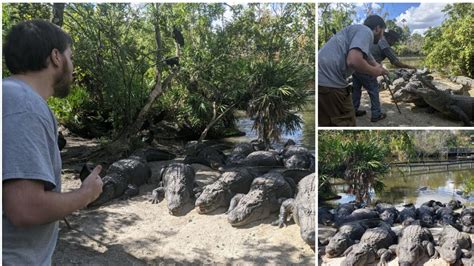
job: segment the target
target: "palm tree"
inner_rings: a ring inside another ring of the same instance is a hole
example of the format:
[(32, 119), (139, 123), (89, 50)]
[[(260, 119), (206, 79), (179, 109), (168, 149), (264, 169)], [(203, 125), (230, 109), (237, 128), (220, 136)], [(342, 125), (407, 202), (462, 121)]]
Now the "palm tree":
[(297, 114), (305, 105), (309, 95), (309, 91), (306, 85), (313, 77), (309, 66), (301, 64), (296, 59), (279, 61), (267, 60), (264, 62), (251, 63), (250, 70), (251, 98), (247, 110), (248, 115), (254, 119), (253, 130), (257, 131), (259, 139), (265, 143), (269, 148), (271, 141), (279, 141), (281, 134), (285, 131), (291, 133), (301, 128), (302, 119)]

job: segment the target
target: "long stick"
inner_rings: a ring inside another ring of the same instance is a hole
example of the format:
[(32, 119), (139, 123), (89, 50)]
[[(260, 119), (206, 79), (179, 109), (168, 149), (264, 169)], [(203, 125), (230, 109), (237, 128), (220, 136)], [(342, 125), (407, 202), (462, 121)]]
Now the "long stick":
[(398, 105), (396, 99), (395, 101), (394, 96), (392, 90), (390, 88), (391, 83), (387, 77), (385, 76), (387, 75), (383, 75), (383, 78), (386, 84), (386, 86), (389, 91), (391, 95), (392, 99), (394, 102), (397, 108), (399, 113), (401, 114), (401, 111)]

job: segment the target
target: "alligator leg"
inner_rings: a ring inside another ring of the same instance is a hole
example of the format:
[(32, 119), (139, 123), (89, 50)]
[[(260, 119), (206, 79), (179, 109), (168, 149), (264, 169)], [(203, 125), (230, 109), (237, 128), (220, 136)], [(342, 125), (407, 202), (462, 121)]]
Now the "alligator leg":
[(286, 200), (281, 204), (280, 210), (279, 219), (273, 222), (272, 225), (278, 225), (281, 229), (281, 227), (286, 226), (286, 221), (288, 221), (288, 217), (292, 215), (294, 210), (294, 200), (295, 199), (291, 198)]
[(453, 105), (449, 105), (448, 108), (449, 111), (455, 114), (458, 119), (464, 122), (464, 126), (471, 126), (473, 125), (470, 120), (471, 120), (461, 108), (457, 106)]
[(224, 213), (227, 214), (235, 208), (240, 200), (245, 194), (239, 193), (237, 194), (231, 199), (230, 204), (228, 210)]
[(120, 198), (120, 200), (126, 200), (130, 198), (138, 195), (139, 193), (139, 188), (137, 186), (130, 184), (129, 184), (123, 195)]
[(157, 204), (158, 203), (164, 198), (165, 192), (165, 188), (163, 187), (158, 187), (152, 191), (152, 197), (149, 201), (153, 204)]
[(194, 192), (194, 197), (197, 199), (201, 194), (203, 190), (197, 183), (194, 183), (193, 194)]
[(392, 250), (388, 249), (382, 249), (377, 252), (379, 257), (380, 257), (380, 262), (376, 265), (379, 266), (385, 266), (389, 264), (387, 262), (393, 259), (395, 254), (394, 253)]
[(435, 258), (439, 257), (439, 254), (432, 242), (426, 240), (422, 242), (423, 248), (424, 246), (426, 250), (429, 257)]

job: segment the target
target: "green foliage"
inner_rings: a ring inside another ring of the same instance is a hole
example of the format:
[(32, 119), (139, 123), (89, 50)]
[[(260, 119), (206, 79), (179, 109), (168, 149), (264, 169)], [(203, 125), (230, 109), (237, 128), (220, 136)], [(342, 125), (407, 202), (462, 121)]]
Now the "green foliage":
[(319, 3), (318, 6), (319, 17), (318, 22), (318, 47), (322, 47), (333, 35), (333, 31), (337, 32), (348, 26), (352, 24), (353, 20), (352, 18), (355, 14), (355, 4), (347, 3)]
[(390, 152), (389, 147), (386, 143), (387, 138), (393, 135), (380, 131), (345, 131), (340, 132), (336, 131), (319, 132), (319, 140), (318, 144), (319, 152), (318, 161), (320, 184), (328, 184), (328, 180), (332, 177), (345, 179), (350, 186), (350, 190), (356, 197), (356, 201), (361, 202), (364, 200), (370, 201), (370, 192), (373, 188), (376, 192), (382, 191), (384, 186), (381, 178), (388, 170), (388, 162), (390, 159)]
[(474, 77), (474, 45), (472, 41), (474, 37), (474, 28), (471, 26), (474, 25), (474, 3), (455, 3), (446, 7), (444, 11), (448, 16), (441, 26), (429, 29), (426, 33), (423, 49), (426, 55), (426, 63), (429, 67), (438, 69), (443, 72), (454, 75), (462, 75)]
[[(256, 4), (227, 6), (223, 4), (185, 3), (166, 4), (88, 3), (70, 3), (65, 6), (63, 27), (73, 38), (75, 88), (72, 95), (64, 100), (55, 99), (50, 102), (61, 122), (81, 129), (104, 128), (98, 135), (113, 137), (134, 120), (146, 101), (156, 81), (157, 68), (160, 72), (162, 80), (171, 72), (170, 67), (165, 64), (164, 59), (176, 55), (176, 47), (172, 35), (173, 26), (179, 28), (185, 39), (185, 45), (181, 48), (179, 56), (180, 67), (178, 75), (153, 107), (155, 112), (166, 111), (167, 119), (172, 120), (182, 127), (189, 126), (198, 132), (210, 124), (215, 116), (225, 112), (225, 116), (213, 126), (222, 132), (234, 126), (233, 108), (245, 109), (253, 97), (260, 99), (266, 93), (272, 94), (268, 99), (275, 99), (271, 88), (259, 86), (259, 94), (253, 92), (256, 73), (267, 73), (265, 69), (256, 69), (250, 66), (265, 66), (264, 61), (273, 61), (278, 68), (291, 61), (295, 64), (294, 69), (303, 71), (293, 76), (286, 74), (279, 77), (268, 76), (268, 82), (287, 97), (299, 97), (303, 85), (294, 83), (295, 79), (303, 80), (307, 83), (314, 79), (314, 14), (314, 4)], [(3, 34), (17, 22), (32, 18), (51, 18), (52, 4), (3, 4)], [(274, 120), (280, 127), (288, 123), (289, 128), (300, 126), (286, 116), (282, 116), (283, 121)], [(287, 112), (299, 109), (299, 103), (295, 100), (290, 100), (280, 107), (288, 108)], [(155, 31), (155, 25), (160, 29), (161, 46), (158, 52)], [(231, 11), (231, 17), (223, 15), (227, 11)], [(272, 73), (280, 75), (277, 70)]]
[(279, 136), (285, 131), (292, 133), (299, 129), (302, 121), (295, 111), (301, 111), (306, 103), (308, 95), (308, 91), (305, 87), (309, 73), (311, 73), (311, 68), (307, 66), (299, 64), (296, 60), (282, 60), (278, 62), (267, 61), (251, 65), (249, 73), (254, 73), (250, 76), (251, 82), (252, 99), (250, 102), (247, 110), (249, 114), (254, 120), (253, 128), (257, 131), (259, 138), (263, 140), (267, 145), (272, 140), (279, 141)]

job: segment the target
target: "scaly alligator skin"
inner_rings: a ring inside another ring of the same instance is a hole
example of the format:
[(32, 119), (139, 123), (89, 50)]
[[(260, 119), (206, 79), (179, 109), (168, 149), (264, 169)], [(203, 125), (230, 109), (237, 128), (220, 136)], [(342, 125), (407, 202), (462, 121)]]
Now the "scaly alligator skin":
[(360, 240), (366, 229), (366, 227), (357, 222), (353, 223), (347, 224), (339, 228), (338, 232), (331, 238), (325, 250), (328, 257), (337, 257), (341, 256), (344, 252), (358, 240)]
[(196, 163), (200, 164), (205, 165), (214, 169), (218, 169), (219, 167), (223, 167), (226, 163), (226, 155), (221, 151), (211, 146), (206, 146), (206, 144), (198, 144), (187, 148), (187, 155), (184, 160), (184, 164), (189, 164)]
[(397, 253), (399, 261), (399, 265), (407, 266), (410, 265), (416, 265), (426, 259), (435, 255), (435, 250), (433, 242), (433, 237), (429, 230), (418, 225), (410, 225), (403, 229), (399, 242), (397, 249)]
[(309, 245), (314, 248), (315, 244), (315, 194), (316, 186), (315, 175), (314, 173), (303, 178), (298, 184), (297, 193), (295, 199), (291, 199), (285, 200), (282, 204), (278, 221), (274, 224), (277, 224), (281, 227), (285, 225), (285, 221), (287, 221), (288, 217), (292, 217), (295, 222), (300, 226), (300, 234), (304, 241)]
[(274, 167), (283, 166), (282, 160), (281, 159), (277, 152), (271, 151), (256, 151), (251, 153), (246, 157), (246, 158), (241, 161), (241, 164), (247, 166), (269, 166)]
[(357, 209), (353, 211), (350, 215), (342, 216), (337, 217), (335, 220), (335, 225), (339, 226), (345, 223), (353, 222), (366, 219), (370, 219), (377, 218), (379, 217), (379, 213), (377, 211), (370, 209), (362, 208), (364, 209)]
[(155, 204), (160, 202), (163, 197), (166, 198), (169, 211), (171, 215), (178, 215), (182, 213), (184, 206), (188, 203), (192, 203), (196, 192), (195, 173), (194, 169), (190, 165), (181, 163), (173, 163), (162, 169), (160, 186), (153, 190), (151, 203)]
[(250, 190), (247, 194), (236, 194), (231, 201), (228, 212), (228, 221), (233, 226), (242, 226), (255, 221), (266, 218), (273, 212), (278, 210), (283, 200), (293, 197), (296, 185), (292, 179), (286, 178), (276, 172), (270, 172), (253, 180)]
[[(103, 183), (102, 192), (97, 199), (88, 205), (88, 207), (93, 207), (101, 205), (113, 199), (120, 197), (126, 199), (138, 195), (139, 192), (138, 187), (146, 182), (151, 176), (151, 170), (145, 161), (138, 158), (129, 158), (125, 159), (122, 159), (114, 163), (107, 169), (106, 174), (102, 179)], [(87, 163), (83, 168), (80, 175), (82, 181), (89, 175), (93, 167), (91, 164)]]
[(462, 226), (462, 231), (469, 233), (474, 234), (474, 208), (470, 207), (471, 208), (465, 208), (461, 213), (459, 220)]
[(467, 234), (460, 232), (455, 228), (448, 225), (443, 228), (438, 240), (439, 248), (437, 248), (441, 257), (445, 261), (450, 264), (454, 264), (463, 257), (470, 257), (470, 253), (469, 250), (471, 249), (472, 243), (470, 236)]
[(463, 121), (465, 126), (471, 126), (474, 124), (470, 121), (474, 121), (474, 97), (457, 95), (452, 95), (446, 92), (440, 91), (435, 89), (433, 85), (432, 85), (422, 77), (420, 77), (420, 80), (427, 88), (414, 91), (414, 92), (422, 97), (431, 107), (453, 119)]
[(249, 143), (239, 143), (241, 144), (237, 144), (227, 158), (227, 164), (231, 165), (240, 164), (241, 164), (241, 161), (245, 159), (249, 154), (255, 151), (253, 145)]
[(392, 255), (388, 248), (392, 245), (396, 243), (397, 239), (396, 235), (390, 228), (389, 224), (383, 224), (380, 226), (375, 228), (369, 229), (363, 234), (359, 243), (350, 247), (345, 253), (346, 257), (342, 263), (342, 265), (354, 265), (358, 266), (367, 265), (376, 262), (381, 256), (381, 264), (386, 264), (386, 258)]
[(195, 206), (198, 212), (202, 214), (211, 212), (220, 207), (228, 207), (232, 198), (239, 193), (248, 193), (252, 182), (255, 177), (255, 174), (244, 168), (237, 168), (239, 169), (230, 170), (223, 173), (217, 181), (205, 187), (203, 191), (197, 199), (195, 203)]

